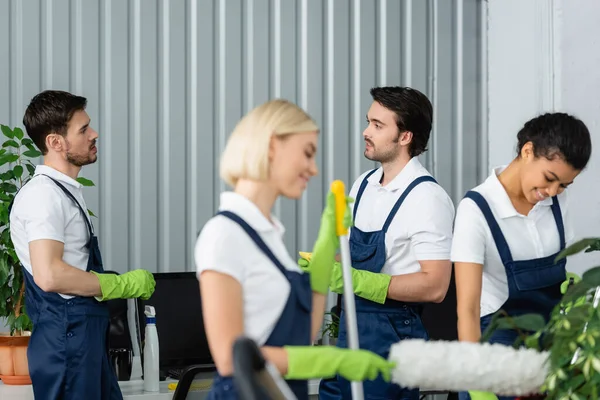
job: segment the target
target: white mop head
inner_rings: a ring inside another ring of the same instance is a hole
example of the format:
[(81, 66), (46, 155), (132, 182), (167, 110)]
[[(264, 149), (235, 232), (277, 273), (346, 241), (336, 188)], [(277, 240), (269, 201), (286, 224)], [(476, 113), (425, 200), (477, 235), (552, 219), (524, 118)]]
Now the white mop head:
[(392, 381), (404, 387), (434, 390), (464, 391), (471, 390), (486, 391), (501, 395), (515, 396), (539, 393), (539, 389), (544, 382), (548, 371), (547, 359), (548, 353), (523, 348), (518, 350), (508, 346), (498, 344), (461, 342), (457, 341), (425, 341), (421, 339), (407, 339), (391, 346), (389, 360), (396, 363), (396, 367), (392, 374)]

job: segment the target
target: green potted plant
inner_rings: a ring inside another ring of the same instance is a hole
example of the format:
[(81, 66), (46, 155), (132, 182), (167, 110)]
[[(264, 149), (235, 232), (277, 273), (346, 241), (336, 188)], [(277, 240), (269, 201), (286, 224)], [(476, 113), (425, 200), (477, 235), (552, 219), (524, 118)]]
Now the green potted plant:
[[(25, 306), (25, 289), (24, 272), (20, 264), (10, 237), (9, 213), (8, 208), (19, 189), (32, 178), (35, 172), (35, 166), (33, 162), (42, 155), (31, 139), (24, 137), (24, 132), (18, 127), (12, 128), (0, 124), (0, 129), (4, 138), (0, 152), (0, 167), (4, 172), (0, 172), (0, 320), (6, 320), (10, 332), (0, 333), (0, 378), (6, 383), (28, 383), (29, 378), (26, 357), (26, 351), (32, 328), (32, 323), (27, 314)], [(83, 186), (94, 186), (93, 182), (84, 178), (77, 178)]]
[[(529, 348), (548, 352), (548, 372), (546, 380), (542, 388), (543, 396), (537, 397), (551, 400), (566, 399), (570, 400), (599, 399), (600, 393), (600, 265), (586, 271), (578, 282), (573, 279), (560, 304), (555, 307), (547, 324), (540, 315), (530, 314), (512, 318), (497, 312), (481, 340), (485, 341), (495, 329), (515, 329), (520, 333), (515, 346), (522, 344)], [(574, 254), (600, 250), (600, 238), (588, 238), (573, 244), (558, 255), (557, 260)]]
[(328, 336), (328, 343), (331, 345), (336, 345), (339, 332), (339, 319), (338, 315), (334, 312), (328, 312), (323, 315), (329, 317), (325, 321), (322, 333), (321, 340)]

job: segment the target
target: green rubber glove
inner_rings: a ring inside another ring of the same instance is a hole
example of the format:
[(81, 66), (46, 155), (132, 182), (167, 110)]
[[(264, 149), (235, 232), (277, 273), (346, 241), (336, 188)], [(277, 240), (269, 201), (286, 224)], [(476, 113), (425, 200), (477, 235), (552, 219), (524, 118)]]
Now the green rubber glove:
[[(351, 268), (354, 294), (361, 297), (379, 304), (384, 304), (387, 297), (388, 290), (391, 280), (391, 276), (384, 274), (372, 272)], [(335, 262), (333, 266), (330, 281), (330, 288), (333, 293), (343, 294), (343, 277), (341, 263)], [(310, 272), (312, 263), (310, 253), (299, 252), (300, 258), (298, 262), (299, 267), (305, 271)]]
[[(363, 298), (380, 304), (384, 304), (387, 297), (389, 287), (391, 280), (391, 276), (386, 274), (377, 273), (351, 268), (352, 274), (352, 279), (354, 294)], [(332, 292), (340, 294), (343, 293), (343, 276), (341, 263), (337, 262), (333, 266), (330, 284), (330, 288)]]
[(564, 294), (566, 293), (569, 286), (570, 277), (571, 278), (573, 278), (573, 284), (576, 284), (581, 281), (581, 277), (580, 277), (576, 274), (571, 272), (567, 272), (566, 275), (566, 279), (561, 285), (561, 293)]
[(352, 350), (339, 348), (332, 346), (284, 346), (288, 356), (288, 372), (284, 379), (294, 379), (303, 380), (321, 378), (331, 378), (338, 374), (350, 381), (374, 380), (381, 374), (386, 383), (390, 381), (392, 369), (395, 367), (395, 363), (390, 362), (372, 352), (365, 350)]
[[(335, 205), (335, 198), (333, 192), (328, 193), (326, 206), (322, 215), (319, 233), (313, 249), (311, 261), (310, 275), (311, 287), (313, 291), (323, 294), (327, 294), (329, 286), (332, 266), (335, 261), (335, 256), (339, 246), (339, 240), (336, 230)], [(345, 221), (346, 227), (350, 224), (348, 215), (350, 214), (347, 206)], [(351, 199), (347, 199), (347, 205)]]
[(99, 274), (93, 271), (90, 271), (99, 278), (102, 295), (98, 300), (103, 301), (114, 299), (119, 299), (140, 298), (143, 300), (148, 300), (154, 292), (155, 284), (153, 274), (143, 269), (139, 269), (119, 275), (111, 274)]
[(471, 400), (498, 400), (498, 397), (494, 394), (489, 392), (475, 391), (471, 391), (467, 392), (469, 393)]

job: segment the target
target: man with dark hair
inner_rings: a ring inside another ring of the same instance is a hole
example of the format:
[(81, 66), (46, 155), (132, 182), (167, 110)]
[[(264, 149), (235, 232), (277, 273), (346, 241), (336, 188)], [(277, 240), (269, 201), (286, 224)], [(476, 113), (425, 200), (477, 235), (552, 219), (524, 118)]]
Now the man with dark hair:
[[(379, 87), (371, 90), (373, 101), (367, 115), (368, 126), (363, 133), (366, 158), (381, 163), (381, 167), (365, 173), (354, 182), (350, 195), (355, 201), (353, 211), (354, 224), (350, 233), (350, 244), (360, 346), (387, 358), (391, 345), (405, 338), (428, 338), (420, 316), (422, 303), (443, 301), (448, 288), (451, 274), (450, 255), (454, 208), (450, 197), (421, 164), (416, 157), (426, 151), (432, 124), (432, 105), (425, 95), (414, 89), (403, 87)], [(405, 399), (419, 399), (419, 389), (410, 390), (384, 381), (381, 376), (374, 380), (362, 382), (366, 398)], [(351, 399), (350, 382), (338, 377), (321, 382), (320, 399)], [(341, 266), (335, 265), (330, 289), (338, 294), (343, 292)], [(337, 346), (346, 347), (347, 341), (345, 316), (342, 312)]]
[(90, 119), (85, 110), (87, 102), (85, 98), (60, 91), (46, 91), (34, 96), (26, 111), (23, 122), (28, 134), (44, 155), (44, 163), (36, 168), (34, 176), (16, 195), (10, 211), (10, 234), (18, 257), (23, 267), (26, 287), (26, 309), (33, 323), (33, 330), (28, 350), (29, 370), (36, 400), (78, 399), (105, 400), (123, 399), (116, 377), (108, 358), (109, 311), (105, 301), (110, 299), (149, 298), (154, 290), (155, 282), (152, 274), (144, 270), (131, 271), (122, 275), (105, 274), (98, 244), (82, 193), (82, 186), (76, 179), (82, 166), (94, 163), (97, 158), (96, 141), (99, 135), (90, 125)]

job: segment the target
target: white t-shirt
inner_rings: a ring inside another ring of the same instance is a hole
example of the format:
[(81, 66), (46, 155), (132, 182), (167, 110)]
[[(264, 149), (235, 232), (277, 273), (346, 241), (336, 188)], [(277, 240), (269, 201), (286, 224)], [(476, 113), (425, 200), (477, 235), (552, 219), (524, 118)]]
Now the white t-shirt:
[[(537, 203), (527, 216), (518, 213), (497, 177), (506, 167), (505, 166), (495, 168), (485, 182), (473, 189), (485, 198), (506, 240), (515, 261), (546, 257), (560, 251), (560, 239), (556, 223), (551, 209), (552, 197)], [(485, 316), (498, 311), (508, 298), (508, 286), (506, 272), (487, 222), (481, 211), (472, 199), (464, 198), (459, 204), (456, 217), (451, 261), (456, 262), (483, 264), (482, 290), (480, 305), (480, 316)], [(565, 239), (568, 245), (574, 237), (567, 214), (567, 193), (565, 189), (558, 197), (565, 228)]]
[[(22, 264), (29, 273), (33, 275), (29, 251), (29, 243), (36, 240), (47, 239), (58, 241), (64, 243), (63, 261), (72, 266), (86, 271), (89, 254), (86, 245), (90, 237), (84, 217), (89, 219), (87, 213), (85, 217), (71, 198), (67, 196), (59, 186), (47, 177), (49, 176), (60, 182), (77, 199), (83, 210), (87, 211), (87, 207), (83, 197), (82, 185), (68, 176), (50, 167), (43, 165), (38, 165), (35, 171), (35, 175), (16, 195), (10, 217), (11, 228), (10, 233), (18, 257)], [(62, 298), (72, 298), (73, 296), (61, 294)], [(37, 176), (42, 174), (47, 176)]]
[[(218, 214), (209, 220), (202, 229), (195, 247), (195, 259), (199, 280), (203, 271), (210, 270), (229, 275), (239, 282), (242, 286), (244, 306), (244, 334), (256, 341), (259, 346), (266, 342), (280, 317), (290, 293), (290, 285), (287, 279), (266, 255), (258, 247), (240, 225), (228, 218)], [(263, 216), (255, 204), (243, 196), (233, 192), (221, 193), (220, 211), (232, 211), (253, 228), (278, 260), (286, 269), (298, 272), (302, 271), (288, 253), (282, 239), (284, 228), (276, 218), (272, 217), (273, 223)]]
[[(399, 275), (419, 272), (421, 269), (419, 261), (432, 260), (450, 260), (454, 206), (449, 196), (439, 184), (432, 182), (423, 182), (416, 186), (405, 199), (391, 223), (385, 236), (386, 254), (386, 261), (381, 272), (390, 275)], [(429, 172), (420, 163), (417, 158), (412, 158), (398, 175), (384, 187), (380, 183), (383, 171), (381, 167), (367, 179), (368, 183), (361, 198), (353, 225), (365, 232), (381, 230), (393, 206), (411, 182), (420, 176), (430, 176)], [(349, 196), (355, 199), (361, 184), (368, 171), (360, 176), (353, 184)]]

